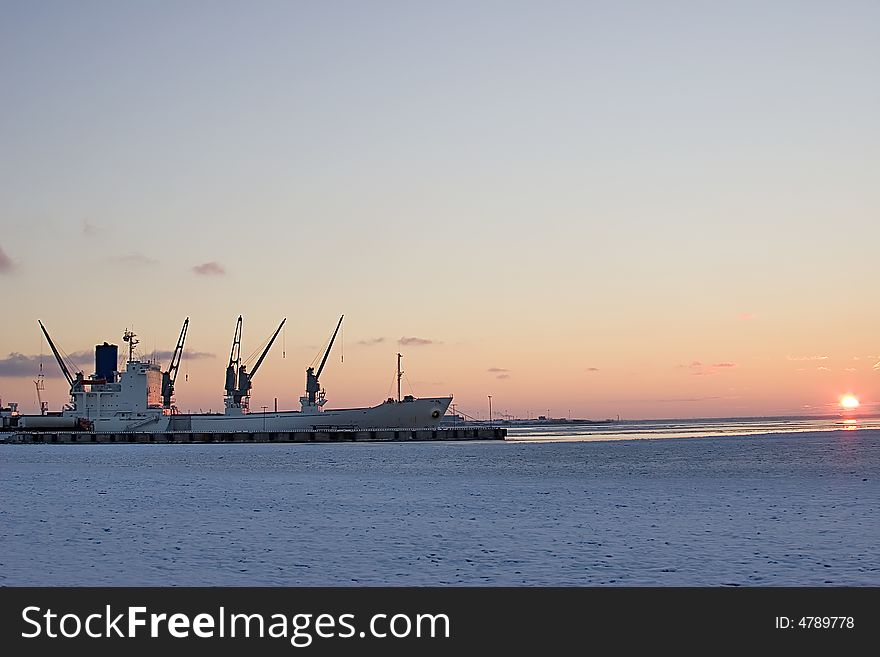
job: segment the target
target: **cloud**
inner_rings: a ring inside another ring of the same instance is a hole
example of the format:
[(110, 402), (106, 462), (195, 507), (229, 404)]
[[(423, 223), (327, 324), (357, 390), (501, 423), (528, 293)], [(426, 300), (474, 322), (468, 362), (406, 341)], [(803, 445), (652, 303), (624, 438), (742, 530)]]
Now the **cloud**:
[[(40, 356), (25, 355), (17, 352), (12, 352), (5, 358), (0, 359), (0, 377), (19, 377), (36, 376), (39, 372)], [(43, 372), (45, 376), (50, 378), (63, 377), (60, 369), (56, 366), (48, 367), (44, 357), (44, 365)]]
[(361, 340), (356, 343), (358, 344), (368, 346), (373, 346), (384, 342), (386, 338), (382, 337), (376, 338), (370, 338)]
[(748, 312), (743, 312), (738, 315), (738, 319), (742, 321), (749, 321), (753, 320), (757, 317), (754, 313)]
[(857, 370), (856, 368), (850, 367), (848, 368), (844, 368), (844, 371), (851, 372), (856, 372)]
[(97, 235), (100, 231), (98, 227), (91, 223), (88, 219), (84, 219), (82, 225), (82, 233), (87, 236), (91, 237)]
[[(40, 362), (43, 361), (43, 374), (48, 378), (59, 378), (63, 376), (52, 355), (28, 355), (12, 352), (5, 358), (0, 359), (0, 377), (34, 377), (40, 372)], [(94, 361), (94, 350), (80, 350), (68, 354), (66, 358), (69, 367), (72, 367), (72, 373), (79, 370), (84, 362), (87, 366), (82, 371), (91, 372)], [(214, 353), (184, 350), (183, 359), (195, 360), (217, 358)], [(169, 350), (158, 350), (145, 355), (156, 360), (162, 361), (169, 360), (174, 353)], [(121, 348), (119, 352), (120, 356), (125, 356), (128, 352)]]
[(596, 367), (589, 367), (584, 371), (591, 372), (596, 372), (600, 371), (600, 369)]
[(510, 370), (505, 368), (492, 367), (487, 370), (487, 372), (494, 373), (505, 373), (510, 372)]
[(691, 370), (691, 374), (695, 376), (711, 375), (716, 373), (720, 370), (733, 368), (737, 367), (737, 364), (732, 362), (722, 362), (706, 365), (699, 361), (692, 361), (690, 365), (679, 365), (679, 368), (686, 368)]
[(437, 343), (435, 341), (430, 339), (426, 339), (417, 337), (402, 337), (398, 340), (398, 344), (402, 346), (423, 346)]
[(786, 356), (787, 360), (792, 361), (809, 361), (826, 360), (829, 358), (826, 354), (822, 356)]
[(500, 374), (495, 378), (500, 379), (509, 379), (511, 375), (507, 374)]
[(126, 255), (115, 257), (111, 260), (119, 264), (137, 266), (153, 265), (159, 263), (156, 259), (137, 253), (131, 253)]
[(0, 246), (0, 273), (8, 273), (12, 272), (15, 267), (14, 263)]
[(880, 361), (878, 361), (878, 362), (874, 364), (872, 369), (875, 370), (880, 370)]
[(816, 368), (819, 371), (830, 371), (830, 368), (824, 366), (820, 366)]
[(196, 274), (209, 276), (220, 275), (224, 275), (226, 272), (223, 266), (215, 261), (211, 261), (194, 266), (192, 269)]
[[(212, 358), (216, 358), (216, 354), (206, 352), (192, 351), (184, 349), (182, 360), (196, 360)], [(174, 352), (170, 350), (157, 350), (150, 353), (149, 356), (157, 360), (170, 360)]]

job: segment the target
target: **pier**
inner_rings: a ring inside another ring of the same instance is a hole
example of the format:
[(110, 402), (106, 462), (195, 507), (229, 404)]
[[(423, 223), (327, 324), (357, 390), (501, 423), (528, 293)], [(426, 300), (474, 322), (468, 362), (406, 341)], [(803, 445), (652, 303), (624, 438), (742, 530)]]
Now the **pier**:
[(0, 443), (17, 444), (196, 444), (219, 443), (314, 443), (460, 441), (505, 440), (508, 429), (501, 427), (462, 427), (461, 428), (348, 430), (339, 429), (281, 432), (222, 432), (212, 433), (181, 431), (159, 432), (116, 432), (24, 431), (0, 433)]

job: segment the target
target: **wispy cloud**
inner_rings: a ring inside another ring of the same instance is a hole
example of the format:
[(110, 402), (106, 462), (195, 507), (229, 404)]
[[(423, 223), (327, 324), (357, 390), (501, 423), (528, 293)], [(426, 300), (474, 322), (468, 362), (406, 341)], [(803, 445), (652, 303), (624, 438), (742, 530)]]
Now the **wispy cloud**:
[(196, 274), (208, 276), (223, 275), (226, 273), (225, 269), (222, 265), (215, 261), (210, 261), (194, 266), (192, 269)]
[[(17, 377), (36, 376), (39, 372), (40, 356), (25, 355), (17, 352), (12, 352), (5, 358), (0, 359), (0, 377)], [(58, 367), (54, 366), (44, 366), (43, 372), (45, 376), (50, 378), (61, 377), (62, 375)]]
[(84, 219), (82, 223), (82, 233), (87, 236), (90, 237), (97, 235), (100, 231), (98, 227), (92, 223), (88, 219)]
[[(43, 364), (43, 375), (49, 378), (61, 378), (62, 374), (53, 356), (45, 354), (41, 356), (37, 355), (29, 355), (13, 352), (5, 358), (0, 359), (0, 377), (33, 377), (39, 373), (41, 360)], [(78, 350), (67, 355), (68, 364), (72, 366), (77, 371), (81, 368), (87, 373), (91, 372), (91, 368), (94, 363), (94, 350)], [(216, 358), (215, 354), (207, 352), (184, 350), (183, 359), (198, 360)], [(160, 361), (169, 360), (174, 353), (169, 350), (157, 350), (144, 355)], [(123, 354), (124, 350), (120, 348), (119, 354)], [(82, 367), (84, 363), (87, 367)]]
[(851, 372), (856, 372), (857, 370), (856, 368), (850, 367), (848, 368), (844, 368), (844, 371)]
[[(216, 358), (216, 354), (207, 352), (191, 351), (185, 349), (182, 356), (182, 360), (198, 360), (203, 359)], [(162, 360), (170, 359), (173, 354), (173, 350), (157, 350), (148, 354), (155, 359)]]
[(878, 362), (874, 364), (872, 369), (875, 370), (880, 370), (880, 361), (878, 361)]
[(688, 365), (679, 365), (678, 368), (685, 368), (691, 370), (691, 375), (698, 376), (711, 375), (716, 373), (721, 370), (731, 369), (739, 366), (733, 362), (720, 362), (709, 365), (705, 365), (700, 361), (695, 360)]
[(438, 343), (434, 340), (415, 337), (402, 337), (398, 340), (398, 344), (402, 346), (423, 346)]
[(813, 361), (826, 360), (829, 358), (827, 355), (823, 355), (819, 356), (818, 355), (814, 356), (786, 356), (787, 360), (792, 361)]
[(819, 371), (830, 371), (830, 368), (823, 366), (818, 366), (816, 369)]
[(589, 372), (596, 372), (600, 371), (600, 369), (596, 367), (589, 367), (584, 371)]
[(158, 264), (157, 260), (142, 254), (136, 253), (131, 253), (126, 255), (115, 257), (111, 260), (119, 264), (135, 266), (144, 266)]
[(510, 370), (505, 368), (493, 367), (487, 369), (487, 372), (494, 373), (505, 373), (510, 372)]
[(384, 342), (386, 338), (382, 337), (376, 338), (369, 338), (357, 341), (357, 344), (368, 346), (373, 346)]
[(753, 320), (757, 317), (754, 313), (748, 312), (743, 312), (738, 315), (738, 319), (742, 321), (749, 321)]
[(500, 374), (495, 378), (500, 379), (509, 379), (511, 375), (507, 374)]
[(0, 273), (10, 273), (14, 270), (15, 266), (13, 262), (5, 252), (0, 245)]

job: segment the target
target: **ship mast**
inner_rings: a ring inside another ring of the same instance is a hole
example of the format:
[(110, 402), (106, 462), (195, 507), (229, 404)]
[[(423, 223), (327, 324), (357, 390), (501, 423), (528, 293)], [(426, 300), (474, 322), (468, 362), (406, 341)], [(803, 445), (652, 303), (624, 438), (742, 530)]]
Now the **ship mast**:
[(36, 380), (34, 381), (38, 400), (40, 415), (43, 416), (47, 414), (48, 408), (48, 403), (42, 400), (42, 393), (45, 389), (42, 362), (40, 362), (40, 366), (39, 373)]
[(132, 331), (126, 329), (123, 336), (123, 340), (129, 344), (129, 357), (128, 362), (132, 362), (134, 360), (133, 355), (135, 346), (140, 342), (136, 338), (136, 334)]
[(401, 368), (401, 360), (402, 356), (399, 352), (397, 355), (397, 401), (400, 402), (401, 400), (401, 379), (403, 375)]

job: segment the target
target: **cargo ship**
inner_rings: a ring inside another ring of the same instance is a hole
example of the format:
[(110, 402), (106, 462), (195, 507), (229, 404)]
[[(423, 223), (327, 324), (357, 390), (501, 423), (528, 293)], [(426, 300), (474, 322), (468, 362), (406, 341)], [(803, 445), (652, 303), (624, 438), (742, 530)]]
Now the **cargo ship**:
[(317, 371), (312, 366), (306, 369), (306, 393), (300, 397), (300, 410), (250, 412), (249, 403), (252, 380), (283, 326), (283, 320), (271, 338), (251, 371), (241, 361), (241, 335), (242, 319), (239, 315), (226, 375), (223, 413), (179, 413), (173, 402), (174, 387), (190, 318), (185, 319), (169, 368), (164, 372), (156, 362), (135, 356), (136, 334), (126, 329), (122, 340), (128, 344), (128, 356), (124, 371), (117, 371), (118, 345), (105, 343), (95, 347), (95, 373), (87, 378), (80, 372), (73, 373), (40, 320), (39, 324), (70, 387), (70, 401), (60, 413), (48, 413), (41, 402), (41, 415), (22, 415), (15, 412), (4, 413), (3, 423), (4, 430), (25, 431), (64, 430), (102, 432), (282, 432), (322, 430), (431, 429), (438, 427), (452, 400), (451, 396), (420, 398), (400, 395), (401, 354), (397, 354), (397, 399), (389, 398), (378, 405), (360, 408), (324, 409), (327, 399), (319, 380), (342, 322), (341, 316)]

